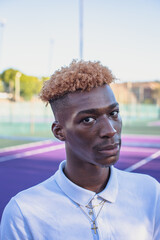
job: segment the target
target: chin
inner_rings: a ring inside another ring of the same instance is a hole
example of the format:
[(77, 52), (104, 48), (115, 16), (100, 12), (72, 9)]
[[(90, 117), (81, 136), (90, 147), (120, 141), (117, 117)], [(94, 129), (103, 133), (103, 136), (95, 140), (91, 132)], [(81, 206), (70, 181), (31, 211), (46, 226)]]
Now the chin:
[(106, 157), (102, 159), (100, 159), (96, 161), (100, 167), (101, 165), (102, 168), (106, 168), (109, 167), (113, 165), (117, 162), (119, 158), (119, 153), (117, 157), (117, 155), (115, 156), (111, 156), (106, 158)]

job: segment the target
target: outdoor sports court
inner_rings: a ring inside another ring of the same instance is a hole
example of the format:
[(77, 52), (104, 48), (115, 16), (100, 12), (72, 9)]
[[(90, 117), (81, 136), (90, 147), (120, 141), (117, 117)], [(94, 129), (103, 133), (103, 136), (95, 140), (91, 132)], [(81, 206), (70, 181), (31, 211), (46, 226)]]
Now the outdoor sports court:
[[(43, 181), (49, 177), (54, 174), (57, 169), (60, 162), (65, 159), (65, 155), (64, 144), (57, 141), (48, 140), (44, 141), (32, 143), (11, 147), (0, 149), (0, 219), (5, 206), (12, 196), (13, 196), (22, 190), (30, 187)], [(122, 146), (121, 151), (120, 158), (116, 166), (117, 168), (132, 172), (144, 173), (154, 177), (160, 182), (160, 136), (129, 135), (122, 135)]]

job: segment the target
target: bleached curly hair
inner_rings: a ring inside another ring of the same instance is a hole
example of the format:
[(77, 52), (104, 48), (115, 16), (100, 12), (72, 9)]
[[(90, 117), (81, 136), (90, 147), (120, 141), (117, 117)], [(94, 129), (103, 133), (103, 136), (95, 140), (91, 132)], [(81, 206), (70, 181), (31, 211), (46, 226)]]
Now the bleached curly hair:
[(63, 67), (59, 70), (55, 71), (55, 72), (51, 77), (49, 80), (45, 81), (41, 91), (40, 93), (40, 97), (42, 101), (49, 103), (53, 102), (58, 99), (63, 98), (66, 94), (71, 93), (78, 91), (89, 91), (94, 88), (100, 86), (114, 82), (115, 78), (107, 67), (103, 66), (97, 61), (98, 62), (85, 61), (83, 60), (79, 61), (73, 60), (69, 66), (67, 67)]

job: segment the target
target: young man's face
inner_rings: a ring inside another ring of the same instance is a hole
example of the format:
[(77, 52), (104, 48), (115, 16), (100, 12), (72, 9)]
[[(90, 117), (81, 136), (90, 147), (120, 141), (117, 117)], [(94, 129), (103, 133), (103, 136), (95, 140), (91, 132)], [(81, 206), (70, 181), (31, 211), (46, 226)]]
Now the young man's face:
[(105, 86), (95, 88), (88, 92), (77, 92), (69, 94), (68, 96), (66, 105), (62, 111), (58, 115), (58, 120), (62, 127), (65, 141), (66, 147), (67, 158), (69, 158), (70, 162), (73, 161), (78, 164), (93, 164), (99, 166), (107, 167), (111, 165), (115, 164), (119, 157), (120, 148), (121, 144), (121, 131), (122, 125), (121, 118), (119, 112), (119, 106), (111, 89), (109, 85), (103, 85)]

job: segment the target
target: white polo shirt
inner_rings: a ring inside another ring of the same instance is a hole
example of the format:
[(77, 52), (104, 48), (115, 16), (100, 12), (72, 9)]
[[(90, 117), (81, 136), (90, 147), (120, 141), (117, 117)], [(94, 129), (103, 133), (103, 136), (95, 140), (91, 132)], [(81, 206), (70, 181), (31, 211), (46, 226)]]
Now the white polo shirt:
[[(107, 185), (103, 191), (97, 194), (96, 193), (82, 188), (74, 184), (64, 175), (63, 170), (65, 161), (60, 164), (59, 170), (51, 177), (47, 180), (31, 188), (21, 192), (11, 199), (4, 211), (1, 226), (1, 240), (93, 240), (156, 240), (160, 240), (160, 184), (154, 179), (146, 175), (124, 172), (111, 166), (111, 174)], [(91, 229), (93, 226), (90, 218), (94, 220), (99, 212), (99, 214), (96, 220), (96, 229)], [(92, 215), (87, 206), (94, 206)], [(104, 205), (100, 204), (105, 201)]]

